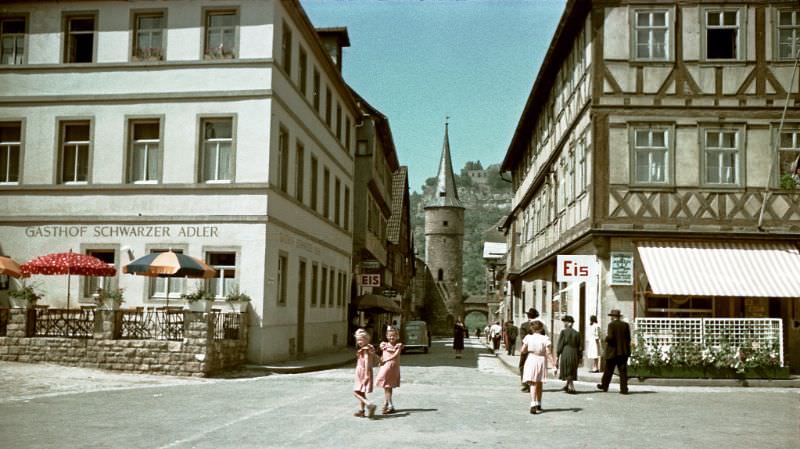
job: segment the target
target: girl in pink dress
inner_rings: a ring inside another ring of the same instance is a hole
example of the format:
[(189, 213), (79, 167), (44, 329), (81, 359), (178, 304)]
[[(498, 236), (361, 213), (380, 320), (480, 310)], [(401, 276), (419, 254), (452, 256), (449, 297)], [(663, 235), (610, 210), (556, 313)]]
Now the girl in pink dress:
[(354, 333), (357, 349), (357, 361), (355, 375), (355, 382), (353, 394), (359, 402), (359, 410), (353, 415), (359, 417), (364, 417), (366, 408), (366, 416), (372, 418), (376, 409), (376, 405), (367, 399), (367, 393), (373, 392), (372, 360), (375, 355), (374, 347), (370, 343), (370, 336), (368, 332), (360, 328)]
[(385, 398), (382, 413), (386, 415), (395, 411), (392, 399), (393, 388), (400, 387), (400, 371), (399, 358), (402, 352), (403, 344), (398, 342), (399, 337), (397, 329), (392, 326), (388, 326), (386, 334), (387, 341), (380, 344), (382, 352), (382, 357), (381, 366), (376, 381), (378, 387), (384, 388)]
[(542, 333), (544, 327), (540, 320), (532, 321), (531, 328), (532, 333), (525, 336), (520, 354), (527, 354), (526, 360), (523, 368), (522, 381), (528, 385), (534, 386), (530, 389), (531, 399), (530, 414), (538, 414), (542, 413), (541, 404), (543, 382), (546, 382), (547, 367), (548, 357), (555, 366), (552, 354), (551, 342), (548, 336)]

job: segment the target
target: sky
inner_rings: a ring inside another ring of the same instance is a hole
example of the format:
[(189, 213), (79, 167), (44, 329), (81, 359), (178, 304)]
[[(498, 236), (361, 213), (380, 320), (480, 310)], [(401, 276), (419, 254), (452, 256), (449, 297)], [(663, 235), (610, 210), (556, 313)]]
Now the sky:
[(484, 167), (502, 161), (564, 7), (565, 0), (300, 0), (315, 27), (347, 26), (351, 46), (345, 49), (342, 57), (344, 78), (362, 97), (388, 117), (401, 165), (408, 165), (411, 191), (419, 191), (426, 178), (436, 176), (443, 142), (445, 118), (449, 116), (449, 138), (454, 170), (458, 173), (467, 161), (480, 160)]

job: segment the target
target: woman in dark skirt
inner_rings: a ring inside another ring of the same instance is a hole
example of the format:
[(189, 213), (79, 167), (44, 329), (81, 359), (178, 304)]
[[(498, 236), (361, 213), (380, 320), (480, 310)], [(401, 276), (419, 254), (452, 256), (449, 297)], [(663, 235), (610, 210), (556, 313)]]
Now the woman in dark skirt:
[(567, 393), (575, 394), (575, 390), (573, 381), (577, 379), (577, 371), (581, 356), (581, 348), (582, 344), (579, 332), (573, 329), (574, 319), (569, 315), (565, 315), (562, 319), (565, 327), (560, 333), (557, 344), (557, 353), (559, 360), (559, 371), (558, 376), (560, 380), (565, 380), (566, 382), (564, 389)]
[(453, 348), (455, 352), (455, 358), (461, 358), (461, 355), (464, 348), (464, 339), (468, 332), (466, 327), (462, 322), (461, 318), (457, 318), (454, 328)]

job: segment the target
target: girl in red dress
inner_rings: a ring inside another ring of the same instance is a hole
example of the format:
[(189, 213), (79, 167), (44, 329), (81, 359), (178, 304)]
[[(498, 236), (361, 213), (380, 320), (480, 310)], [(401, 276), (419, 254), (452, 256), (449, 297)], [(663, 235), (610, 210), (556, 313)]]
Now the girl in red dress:
[(359, 417), (364, 417), (366, 407), (366, 416), (372, 418), (376, 409), (376, 405), (367, 399), (367, 393), (373, 392), (372, 360), (375, 355), (374, 347), (370, 343), (370, 336), (368, 332), (360, 328), (354, 333), (357, 349), (357, 361), (355, 375), (355, 382), (353, 394), (359, 402), (359, 410), (353, 415)]
[(381, 366), (376, 381), (378, 387), (384, 388), (385, 398), (382, 413), (386, 415), (395, 411), (392, 399), (393, 389), (400, 386), (400, 371), (399, 358), (402, 352), (403, 345), (398, 341), (399, 337), (397, 329), (392, 326), (388, 326), (386, 334), (387, 341), (381, 343), (382, 357)]

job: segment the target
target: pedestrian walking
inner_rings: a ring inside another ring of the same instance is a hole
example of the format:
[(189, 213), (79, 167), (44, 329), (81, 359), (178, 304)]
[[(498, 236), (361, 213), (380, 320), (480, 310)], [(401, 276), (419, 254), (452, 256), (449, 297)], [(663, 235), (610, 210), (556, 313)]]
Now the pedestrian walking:
[(591, 373), (600, 373), (600, 361), (599, 357), (600, 351), (600, 328), (596, 315), (591, 315), (589, 328), (587, 334), (588, 334), (588, 338), (586, 342), (586, 356), (591, 362)]
[[(539, 321), (542, 325), (542, 333), (546, 335), (546, 329), (541, 321), (538, 320), (539, 314), (538, 310), (534, 308), (530, 308), (526, 313), (528, 320), (521, 324), (519, 330), (519, 337), (524, 339), (526, 335), (532, 333), (531, 326), (534, 321)], [(522, 379), (524, 366), (527, 355), (521, 352), (518, 366), (520, 375), (520, 379)], [(521, 391), (527, 393), (530, 389), (529, 385), (523, 381), (521, 381)]]
[(354, 395), (359, 402), (359, 409), (353, 416), (362, 417), (366, 416), (370, 418), (374, 416), (376, 405), (367, 399), (367, 394), (373, 392), (373, 375), (372, 368), (373, 358), (376, 357), (374, 348), (370, 343), (370, 334), (361, 327), (354, 333), (357, 349), (357, 361), (355, 375)]
[(481, 334), (481, 332), (480, 328), (475, 328), (475, 338), (480, 338)]
[(381, 364), (376, 380), (376, 385), (384, 389), (385, 397), (382, 412), (384, 414), (389, 414), (395, 411), (393, 403), (393, 389), (400, 386), (400, 369), (399, 358), (402, 352), (403, 344), (399, 342), (399, 335), (396, 327), (391, 326), (387, 329), (386, 336), (386, 341), (381, 343), (382, 357)]
[(456, 321), (454, 325), (453, 344), (453, 349), (455, 353), (455, 358), (460, 359), (464, 348), (464, 339), (468, 332), (466, 327), (463, 323), (460, 317), (455, 320)]
[(572, 394), (576, 393), (573, 382), (577, 379), (577, 372), (579, 363), (582, 357), (581, 340), (580, 333), (572, 328), (575, 319), (570, 315), (566, 315), (562, 318), (565, 328), (560, 332), (557, 344), (558, 368), (558, 378), (567, 382), (564, 389), (567, 393)]
[(521, 352), (523, 354), (527, 354), (522, 377), (522, 381), (533, 387), (530, 390), (531, 399), (530, 414), (538, 414), (542, 413), (542, 406), (541, 408), (543, 384), (547, 379), (547, 368), (548, 358), (552, 359), (551, 341), (547, 335), (541, 333), (544, 329), (543, 324), (537, 320), (531, 324), (532, 333), (524, 337)]
[(505, 332), (507, 341), (506, 344), (507, 355), (513, 356), (515, 352), (515, 349), (518, 333), (517, 327), (510, 321), (505, 322)]
[(620, 394), (628, 394), (627, 375), (627, 364), (630, 353), (630, 345), (631, 339), (630, 328), (627, 322), (621, 321), (621, 314), (619, 309), (612, 309), (609, 315), (612, 321), (609, 323), (605, 339), (606, 347), (604, 354), (605, 362), (605, 368), (601, 383), (597, 384), (597, 388), (603, 391), (607, 391), (614, 372), (615, 366), (618, 370), (620, 383)]
[(490, 329), (490, 337), (492, 342), (492, 346), (494, 351), (499, 351), (502, 329), (498, 320), (497, 322), (493, 323)]

